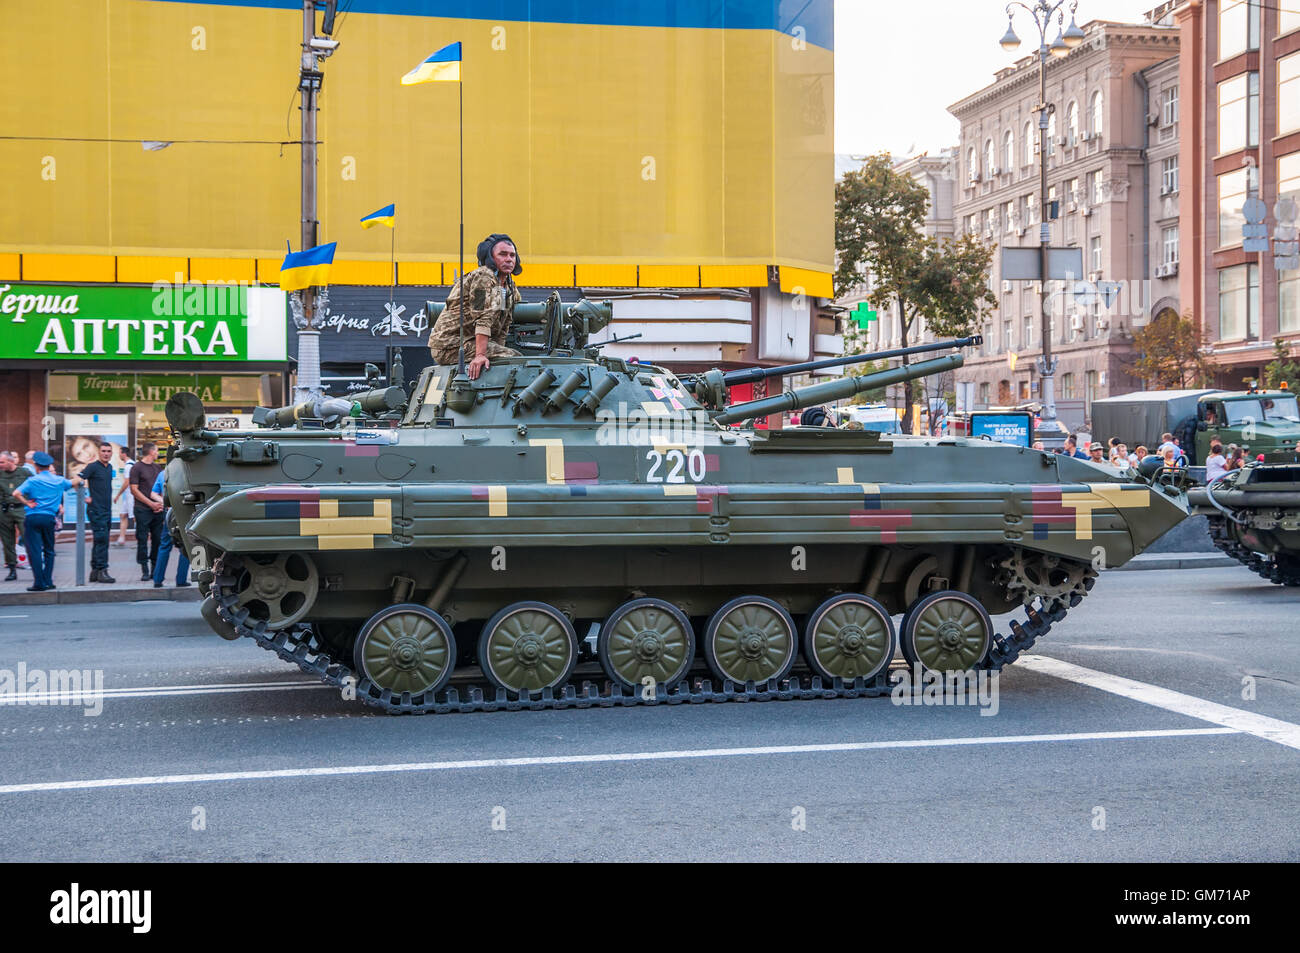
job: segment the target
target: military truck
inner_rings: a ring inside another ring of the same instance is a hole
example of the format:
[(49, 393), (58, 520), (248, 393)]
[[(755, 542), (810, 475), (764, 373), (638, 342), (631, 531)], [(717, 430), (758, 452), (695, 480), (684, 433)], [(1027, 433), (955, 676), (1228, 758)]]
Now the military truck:
[(1203, 389), (1138, 392), (1094, 401), (1092, 408), (1093, 435), (1100, 440), (1116, 436), (1131, 449), (1144, 445), (1154, 452), (1159, 445), (1163, 432), (1174, 434), (1193, 465), (1203, 465), (1213, 442), (1248, 447), (1253, 455), (1294, 447), (1300, 436), (1300, 415), (1295, 394), (1288, 389), (1233, 391)]

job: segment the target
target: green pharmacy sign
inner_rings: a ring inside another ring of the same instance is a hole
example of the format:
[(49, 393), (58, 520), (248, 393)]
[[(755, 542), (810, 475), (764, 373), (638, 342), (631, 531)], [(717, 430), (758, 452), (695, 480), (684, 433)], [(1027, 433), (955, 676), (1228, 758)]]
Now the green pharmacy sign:
[(104, 403), (124, 402), (139, 403), (165, 403), (173, 394), (183, 391), (194, 392), (205, 404), (222, 401), (221, 376), (184, 374), (168, 375), (104, 374), (83, 374), (77, 377), (78, 401)]
[(850, 315), (851, 319), (856, 322), (860, 330), (865, 330), (870, 322), (874, 322), (878, 319), (878, 315), (876, 311), (870, 307), (866, 301), (861, 301)]
[(68, 360), (217, 361), (282, 361), (286, 359), (285, 294), (278, 289), (221, 283), (178, 285), (160, 282), (150, 288), (138, 287), (0, 284), (0, 359)]

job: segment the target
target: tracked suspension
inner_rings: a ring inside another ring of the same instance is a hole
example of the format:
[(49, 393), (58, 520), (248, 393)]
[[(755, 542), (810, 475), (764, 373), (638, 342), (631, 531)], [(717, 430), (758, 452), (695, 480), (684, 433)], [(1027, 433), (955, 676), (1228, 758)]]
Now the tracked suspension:
[[(744, 702), (791, 701), (884, 696), (893, 691), (888, 667), (871, 679), (858, 678), (849, 683), (836, 677), (828, 684), (818, 675), (795, 675), (779, 681), (739, 684), (724, 680), (717, 689), (710, 678), (687, 677), (669, 692), (660, 684), (652, 690), (632, 690), (606, 679), (588, 680), (534, 693), (516, 693), (481, 684), (453, 685), (436, 692), (398, 694), (381, 687), (334, 656), (308, 624), (297, 624), (278, 631), (268, 629), (265, 621), (253, 618), (247, 608), (239, 607), (236, 588), (243, 561), (228, 553), (215, 566), (212, 590), (218, 616), (242, 637), (247, 637), (291, 664), (369, 705), (392, 714), (436, 714), (553, 709)], [(1079, 603), (1095, 581), (1090, 577), (1065, 599), (1037, 599), (1035, 605), (1026, 606), (1024, 621), (1011, 621), (1008, 634), (995, 636), (980, 669), (998, 671), (1012, 663)]]
[(1263, 578), (1277, 585), (1300, 586), (1300, 560), (1283, 561), (1276, 556), (1264, 556), (1239, 543), (1231, 534), (1227, 518), (1221, 515), (1207, 515), (1211, 538), (1216, 548), (1233, 558)]

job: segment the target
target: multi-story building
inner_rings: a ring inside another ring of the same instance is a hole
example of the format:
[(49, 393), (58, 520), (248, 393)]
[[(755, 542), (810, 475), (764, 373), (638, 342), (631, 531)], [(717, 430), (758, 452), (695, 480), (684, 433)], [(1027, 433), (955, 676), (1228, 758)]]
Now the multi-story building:
[[(1177, 242), (1177, 224), (1162, 177), (1167, 172), (1177, 179), (1177, 156), (1170, 172), (1165, 163), (1176, 150), (1178, 95), (1175, 73), (1179, 33), (1160, 8), (1139, 26), (1096, 20), (1085, 25), (1086, 40), (1067, 55), (1047, 64), (1047, 101), (1052, 107), (1046, 144), (1049, 169), (1048, 203), (1058, 203), (1059, 216), (1051, 222), (1051, 245), (1079, 248), (1083, 258), (1079, 283), (1049, 282), (1059, 414), (1069, 424), (1085, 424), (1092, 400), (1133, 389), (1138, 384), (1128, 372), (1133, 330), (1150, 319), (1152, 304), (1179, 311), (1176, 289), (1165, 260), (1164, 241)], [(1036, 105), (1040, 95), (1037, 51), (996, 74), (995, 82), (949, 107), (962, 129), (954, 216), (959, 233), (976, 233), (993, 245), (1031, 248), (1039, 245), (1040, 159)], [(995, 255), (991, 282), (999, 303), (986, 320), (984, 352), (969, 357), (956, 380), (975, 383), (975, 407), (1035, 400), (1040, 398), (1035, 360), (1042, 348), (1038, 285), (1000, 279), (1000, 255)], [(1168, 95), (1172, 113), (1162, 112)]]
[[(1184, 1), (1173, 14), (1181, 33), (1181, 88), (1186, 91), (1183, 106), (1194, 133), (1180, 137), (1180, 161), (1185, 178), (1180, 192), (1181, 232), (1180, 296), (1198, 320), (1217, 369), (1217, 385), (1232, 388), (1261, 376), (1279, 336), (1300, 345), (1300, 269), (1278, 270), (1275, 257), (1277, 233), (1298, 223), (1277, 220), (1279, 198), (1300, 199), (1300, 4), (1236, 0)], [(1263, 240), (1256, 245), (1243, 234), (1249, 198), (1262, 199), (1262, 212)]]

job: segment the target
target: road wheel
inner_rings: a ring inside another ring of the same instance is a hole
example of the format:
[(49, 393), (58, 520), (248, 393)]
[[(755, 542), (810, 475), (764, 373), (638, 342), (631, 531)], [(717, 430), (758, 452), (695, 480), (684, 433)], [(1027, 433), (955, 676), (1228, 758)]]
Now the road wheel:
[(455, 640), (450, 627), (440, 615), (419, 604), (398, 604), (378, 611), (362, 628), (352, 652), (356, 670), (378, 686), (398, 694), (409, 692), (413, 696), (436, 691), (444, 687), (454, 669), (456, 654)]
[(919, 663), (927, 669), (938, 671), (964, 671), (977, 667), (987, 655), (993, 638), (993, 626), (989, 615), (980, 603), (970, 595), (953, 590), (943, 590), (921, 598), (907, 611), (901, 635), (901, 647), (904, 656), (911, 665)]
[(742, 596), (727, 602), (713, 614), (706, 629), (704, 651), (709, 667), (718, 678), (741, 684), (749, 681), (762, 685), (771, 679), (782, 679), (788, 674), (794, 663), (798, 642), (793, 621), (788, 612), (777, 602), (762, 596)]
[(688, 672), (694, 656), (695, 640), (691, 622), (682, 611), (666, 601), (653, 598), (631, 600), (617, 608), (601, 627), (597, 644), (598, 657), (608, 677), (620, 686), (641, 689), (647, 676), (655, 681), (651, 684), (670, 689)]
[(867, 596), (853, 593), (842, 593), (827, 600), (810, 616), (805, 630), (803, 646), (806, 659), (812, 670), (827, 680), (837, 677), (849, 682), (859, 677), (870, 680), (889, 664), (894, 653), (896, 638), (892, 620), (883, 605)]
[(492, 684), (515, 693), (526, 691), (532, 693), (562, 685), (569, 679), (576, 664), (578, 647), (574, 629), (567, 617), (556, 608), (541, 602), (525, 601), (507, 606), (494, 615), (483, 628), (478, 645), (478, 658), (484, 674)]

